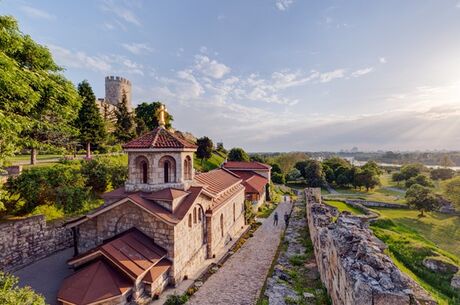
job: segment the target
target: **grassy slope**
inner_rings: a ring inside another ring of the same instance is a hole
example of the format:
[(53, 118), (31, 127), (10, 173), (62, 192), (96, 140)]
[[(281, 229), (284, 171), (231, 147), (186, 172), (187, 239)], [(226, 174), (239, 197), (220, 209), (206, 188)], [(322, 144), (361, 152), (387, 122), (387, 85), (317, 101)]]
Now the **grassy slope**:
[(330, 206), (335, 207), (341, 212), (343, 211), (347, 211), (353, 214), (357, 215), (361, 215), (364, 213), (358, 209), (343, 202), (339, 201), (325, 201), (324, 203)]
[(407, 273), (411, 277), (418, 282), (438, 300), (440, 304), (457, 304), (453, 300), (455, 293), (449, 286), (451, 275), (444, 275), (432, 272), (425, 268), (422, 264), (423, 259), (428, 256), (437, 255), (441, 258), (459, 264), (460, 262), (460, 218), (437, 213), (428, 213), (426, 217), (422, 218), (418, 217), (419, 212), (411, 210), (379, 209), (374, 210), (381, 214), (381, 218), (371, 226), (375, 234), (389, 246), (389, 253), (400, 269)]
[(204, 172), (220, 167), (221, 164), (225, 161), (225, 157), (217, 152), (213, 152), (211, 158), (207, 160), (201, 160), (196, 158), (196, 154), (194, 157), (194, 166), (195, 170), (202, 172)]

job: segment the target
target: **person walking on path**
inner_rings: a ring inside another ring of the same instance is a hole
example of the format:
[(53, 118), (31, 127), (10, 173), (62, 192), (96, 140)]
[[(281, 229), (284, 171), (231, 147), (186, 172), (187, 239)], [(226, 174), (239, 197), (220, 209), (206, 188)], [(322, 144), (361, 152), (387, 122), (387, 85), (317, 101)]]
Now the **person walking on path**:
[(287, 211), (286, 213), (285, 211), (284, 218), (286, 228), (288, 227), (289, 223), (290, 216)]
[(274, 220), (273, 224), (274, 226), (278, 226), (278, 213), (279, 212), (275, 211), (274, 216)]

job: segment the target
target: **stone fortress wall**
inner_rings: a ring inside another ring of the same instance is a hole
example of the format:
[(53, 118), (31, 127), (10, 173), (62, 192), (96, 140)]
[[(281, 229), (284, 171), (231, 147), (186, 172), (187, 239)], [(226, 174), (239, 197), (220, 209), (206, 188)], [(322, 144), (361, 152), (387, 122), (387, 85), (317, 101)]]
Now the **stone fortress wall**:
[(63, 227), (61, 222), (46, 223), (43, 214), (22, 219), (0, 222), (0, 270), (9, 271), (13, 271), (18, 269), (23, 266), (36, 261), (58, 251), (69, 248), (73, 245), (73, 240), (72, 231)]
[(129, 80), (122, 77), (116, 76), (107, 76), (105, 79), (105, 102), (112, 105), (117, 106), (122, 100), (123, 93), (126, 94), (128, 111), (131, 112), (132, 110), (132, 86)]
[(321, 193), (319, 188), (308, 188), (304, 191), (307, 207), (307, 220), (321, 278), (331, 297), (334, 305), (366, 305), (370, 304), (377, 305), (432, 305), (437, 304), (418, 284), (401, 272), (384, 252), (386, 245), (374, 236), (372, 232), (367, 226), (368, 218), (355, 216), (345, 213), (339, 213), (337, 209), (321, 203)]

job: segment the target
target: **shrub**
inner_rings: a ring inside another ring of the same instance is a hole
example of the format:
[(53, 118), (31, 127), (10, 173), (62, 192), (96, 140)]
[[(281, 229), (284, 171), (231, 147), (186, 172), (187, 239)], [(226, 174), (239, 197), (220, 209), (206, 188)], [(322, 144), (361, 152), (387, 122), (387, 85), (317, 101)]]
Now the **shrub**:
[(31, 212), (37, 206), (49, 204), (56, 204), (62, 208), (65, 212), (73, 212), (79, 210), (82, 206), (84, 201), (88, 199), (90, 195), (89, 190), (85, 185), (85, 179), (80, 173), (78, 169), (73, 166), (59, 164), (49, 167), (36, 167), (26, 170), (16, 178), (10, 178), (8, 184), (8, 192), (20, 194), (26, 202), (20, 212)]
[(118, 157), (99, 157), (89, 160), (81, 160), (81, 170), (82, 174), (86, 179), (86, 185), (92, 188), (94, 192), (101, 193), (110, 189), (122, 186), (125, 180), (127, 179), (128, 169), (123, 156)]
[(166, 302), (165, 301), (164, 305), (180, 305), (185, 304), (188, 300), (189, 297), (186, 294), (180, 295), (173, 294), (168, 296)]
[(285, 184), (286, 180), (285, 182), (285, 176), (281, 173), (272, 173), (272, 177), (271, 178), (273, 182), (273, 183), (280, 184)]
[(22, 288), (18, 286), (18, 280), (15, 276), (8, 274), (4, 273), (0, 271), (0, 304), (5, 305), (15, 305), (19, 304), (36, 305), (46, 305), (44, 298), (40, 295), (33, 291), (30, 287), (26, 287)]
[(40, 214), (44, 215), (47, 221), (51, 220), (60, 219), (64, 217), (64, 210), (60, 209), (54, 205), (42, 205), (34, 208), (31, 214), (34, 215), (40, 215)]

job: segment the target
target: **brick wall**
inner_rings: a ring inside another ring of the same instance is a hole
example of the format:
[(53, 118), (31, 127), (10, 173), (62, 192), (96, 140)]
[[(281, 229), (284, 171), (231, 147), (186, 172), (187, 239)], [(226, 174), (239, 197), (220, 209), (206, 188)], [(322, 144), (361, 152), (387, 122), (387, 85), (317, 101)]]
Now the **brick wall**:
[(61, 222), (47, 223), (43, 215), (40, 215), (18, 220), (4, 221), (0, 222), (0, 269), (7, 271), (13, 271), (24, 265), (31, 263), (47, 256), (57, 251), (71, 247), (73, 244), (73, 237), (70, 229), (63, 228)]

